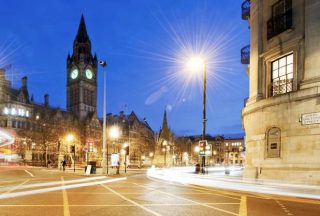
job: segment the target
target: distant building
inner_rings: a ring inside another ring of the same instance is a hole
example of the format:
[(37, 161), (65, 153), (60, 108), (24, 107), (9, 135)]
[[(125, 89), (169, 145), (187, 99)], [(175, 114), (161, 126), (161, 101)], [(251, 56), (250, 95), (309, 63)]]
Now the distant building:
[[(27, 77), (23, 77), (21, 88), (17, 89), (13, 88), (11, 82), (5, 78), (5, 70), (0, 68), (0, 161), (22, 161), (28, 164), (35, 165), (48, 165), (59, 166), (61, 161), (65, 160), (70, 164), (77, 163), (81, 164), (87, 161), (92, 160), (98, 161), (98, 166), (102, 158), (102, 120), (97, 117), (97, 55), (92, 55), (91, 48), (91, 43), (86, 28), (84, 18), (82, 15), (77, 34), (73, 43), (73, 53), (67, 57), (67, 82), (66, 86), (67, 100), (67, 110), (51, 106), (49, 102), (49, 95), (44, 95), (44, 101), (41, 103), (35, 102), (33, 96), (29, 96)], [(145, 152), (153, 151), (154, 145), (154, 135), (152, 130), (145, 119), (141, 120), (133, 111), (128, 117), (122, 111), (119, 117), (113, 116), (107, 116), (107, 124), (110, 125), (116, 122), (121, 123), (123, 134), (117, 141), (120, 145), (120, 140), (128, 140), (131, 149), (130, 154), (130, 160), (135, 161), (137, 157), (141, 157)], [(122, 147), (118, 145), (114, 152), (119, 153)], [(67, 138), (70, 134), (74, 135), (72, 140)], [(75, 158), (73, 151), (75, 145)]]
[(249, 96), (242, 111), (243, 126), (245, 130), (247, 150), (244, 177), (290, 181), (308, 183), (320, 183), (320, 159), (319, 155), (320, 143), (320, 107), (319, 103), (320, 87), (319, 71), (320, 67), (320, 12), (320, 6), (319, 1), (313, 0), (253, 0), (244, 2), (242, 6), (242, 18), (249, 21), (250, 29), (250, 46), (246, 46), (241, 52), (242, 62), (248, 65), (247, 71), (249, 78)]
[[(135, 167), (150, 166), (152, 162), (154, 154), (155, 148), (155, 135), (153, 131), (147, 122), (146, 118), (140, 118), (133, 112), (126, 116), (122, 110), (119, 115), (112, 115), (110, 112), (107, 116), (107, 126), (108, 128), (107, 133), (110, 133), (110, 128), (115, 127), (119, 128), (119, 137), (115, 139), (108, 137), (107, 140), (109, 153), (119, 153), (123, 156), (127, 153), (127, 163), (129, 167)], [(129, 152), (124, 152), (124, 145), (129, 147), (125, 149)], [(123, 161), (124, 164), (124, 157), (122, 157)]]
[[(245, 165), (245, 145), (243, 137), (235, 138), (226, 138), (223, 136), (214, 136), (207, 135), (206, 137), (208, 144), (212, 146), (211, 151), (211, 155), (206, 157), (206, 163), (209, 165)], [(186, 164), (194, 164), (199, 162), (199, 154), (197, 150), (199, 145), (199, 141), (202, 140), (202, 136), (187, 136), (183, 137), (175, 137), (175, 153), (177, 157), (177, 163)]]

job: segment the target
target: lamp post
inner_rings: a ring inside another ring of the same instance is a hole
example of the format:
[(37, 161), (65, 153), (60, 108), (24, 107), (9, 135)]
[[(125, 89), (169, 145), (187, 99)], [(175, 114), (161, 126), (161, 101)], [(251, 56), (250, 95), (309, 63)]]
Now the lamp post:
[[(206, 136), (206, 120), (207, 122), (206, 115), (206, 98), (207, 78), (207, 74), (206, 61), (204, 60), (200, 57), (193, 56), (192, 59), (191, 57), (187, 63), (187, 66), (189, 70), (194, 73), (203, 70), (203, 103), (202, 122), (202, 140), (205, 140)], [(202, 157), (201, 155), (201, 172), (204, 173), (205, 173), (205, 161), (206, 159), (204, 154)]]
[[(108, 148), (106, 140), (106, 72), (107, 62), (105, 61), (100, 61), (99, 63), (103, 68), (104, 78), (104, 82), (103, 99), (103, 148), (102, 153), (103, 151), (102, 160), (102, 170), (103, 174), (108, 174)], [(107, 154), (107, 159), (106, 156), (106, 152)]]
[[(74, 173), (75, 171), (75, 166), (76, 158), (75, 149), (76, 151), (75, 147), (75, 143), (73, 143), (72, 147), (72, 151), (74, 154), (74, 164), (73, 162), (74, 166)], [(66, 139), (69, 143), (73, 142), (74, 138), (75, 137), (71, 134), (68, 134), (66, 138)]]

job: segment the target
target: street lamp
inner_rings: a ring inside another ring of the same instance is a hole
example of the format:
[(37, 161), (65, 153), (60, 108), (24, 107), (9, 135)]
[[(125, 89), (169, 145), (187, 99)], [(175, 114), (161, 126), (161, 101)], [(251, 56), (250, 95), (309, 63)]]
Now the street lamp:
[(102, 165), (103, 169), (102, 170), (103, 174), (105, 174), (105, 166), (107, 167), (106, 172), (107, 175), (108, 173), (108, 157), (106, 160), (106, 148), (107, 150), (107, 158), (108, 156), (108, 149), (106, 141), (106, 72), (107, 62), (105, 61), (99, 61), (99, 64), (103, 67), (104, 81), (103, 99), (103, 148)]
[[(206, 92), (207, 78), (206, 61), (202, 58), (199, 56), (192, 56), (187, 62), (187, 68), (193, 73), (197, 73), (201, 72), (202, 69), (203, 71), (203, 109), (202, 128), (202, 140), (205, 140), (206, 132), (206, 120), (207, 122), (206, 115)], [(201, 161), (202, 173), (205, 173), (205, 155), (203, 156), (201, 156)]]
[[(66, 141), (71, 144), (74, 140), (74, 136), (72, 134), (68, 134), (66, 137)], [(75, 146), (75, 142), (72, 147), (72, 150), (74, 154), (74, 171), (75, 173), (75, 168), (76, 156), (75, 152), (76, 152)]]

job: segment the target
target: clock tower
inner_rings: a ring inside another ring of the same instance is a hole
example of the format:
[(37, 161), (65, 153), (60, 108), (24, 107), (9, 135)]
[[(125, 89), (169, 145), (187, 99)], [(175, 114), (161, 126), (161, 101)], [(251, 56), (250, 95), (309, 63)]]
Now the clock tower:
[(83, 15), (82, 14), (79, 26), (78, 31), (73, 44), (73, 51), (72, 55), (68, 54), (67, 61), (67, 110), (74, 113), (79, 119), (83, 119), (90, 113), (96, 112), (97, 88), (97, 59), (96, 55), (93, 56), (91, 52), (91, 42), (87, 33), (86, 27)]

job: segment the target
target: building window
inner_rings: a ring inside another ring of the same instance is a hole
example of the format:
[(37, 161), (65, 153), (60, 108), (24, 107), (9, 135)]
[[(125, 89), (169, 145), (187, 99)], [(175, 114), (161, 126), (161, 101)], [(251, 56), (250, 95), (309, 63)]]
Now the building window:
[(272, 6), (272, 16), (270, 20), (268, 20), (267, 25), (267, 39), (269, 39), (279, 34), (292, 27), (292, 0), (280, 0), (273, 5)]
[(272, 72), (271, 77), (271, 95), (273, 96), (281, 94), (284, 94), (292, 91), (293, 83), (293, 54), (289, 54), (276, 60), (271, 63), (271, 68)]
[(280, 157), (281, 141), (281, 132), (279, 128), (274, 127), (274, 128), (269, 129), (267, 133), (267, 158), (276, 158)]

